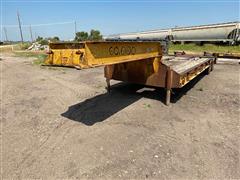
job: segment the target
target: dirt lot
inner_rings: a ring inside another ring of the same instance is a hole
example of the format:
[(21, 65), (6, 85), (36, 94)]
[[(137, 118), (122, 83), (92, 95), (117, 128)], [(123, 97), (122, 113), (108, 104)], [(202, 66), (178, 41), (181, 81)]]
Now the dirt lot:
[(135, 85), (113, 82), (114, 86), (111, 94), (107, 94), (105, 88), (105, 81), (102, 68), (83, 70), (78, 70), (67, 68), (50, 68), (32, 64), (32, 58), (15, 57), (5, 54), (0, 62), (2, 95), (1, 100), (1, 116), (2, 158), (3, 178), (110, 178), (132, 178), (139, 179), (146, 178), (167, 179), (171, 178), (178, 179), (202, 179), (207, 178), (221, 179), (240, 178), (240, 156), (239, 152), (240, 138), (239, 110), (240, 100), (240, 88), (239, 65), (216, 65), (214, 70), (209, 76), (201, 76), (181, 91), (177, 91), (173, 98), (173, 103), (168, 107), (163, 104), (163, 90), (159, 89), (143, 88)]

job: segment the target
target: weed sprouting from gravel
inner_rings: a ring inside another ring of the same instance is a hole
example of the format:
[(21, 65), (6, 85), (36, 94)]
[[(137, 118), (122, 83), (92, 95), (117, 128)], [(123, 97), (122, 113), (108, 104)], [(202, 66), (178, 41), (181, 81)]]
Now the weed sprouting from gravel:
[(149, 104), (143, 103), (145, 104), (143, 104), (145, 108), (151, 108), (151, 105)]

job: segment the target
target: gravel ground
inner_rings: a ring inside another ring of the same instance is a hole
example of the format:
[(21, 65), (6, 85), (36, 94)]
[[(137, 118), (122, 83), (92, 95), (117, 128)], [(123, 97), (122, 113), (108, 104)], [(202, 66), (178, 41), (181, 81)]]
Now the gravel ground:
[(145, 178), (160, 179), (223, 179), (240, 178), (240, 156), (239, 152), (240, 136), (239, 112), (240, 98), (240, 86), (239, 65), (226, 65), (222, 64), (216, 65), (214, 71), (209, 75), (200, 76), (182, 90), (176, 91), (170, 106), (163, 105), (164, 93), (161, 89), (144, 88), (140, 86), (116, 82), (112, 82), (113, 88), (111, 94), (107, 94), (105, 88), (105, 80), (103, 76), (103, 68), (99, 68), (84, 70), (78, 70), (67, 68), (42, 67), (32, 64), (33, 58), (14, 57), (10, 54), (3, 54), (0, 61), (1, 73), (1, 132), (2, 156), (1, 161), (2, 177), (11, 179), (40, 178), (46, 179), (55, 178), (105, 178), (109, 179), (124, 178), (141, 179)]

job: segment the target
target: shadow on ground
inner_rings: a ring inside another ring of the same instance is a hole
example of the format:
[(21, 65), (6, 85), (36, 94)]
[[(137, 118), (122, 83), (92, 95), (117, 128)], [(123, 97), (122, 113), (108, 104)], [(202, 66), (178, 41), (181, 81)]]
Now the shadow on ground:
[[(165, 101), (165, 90), (162, 88), (145, 88), (144, 86), (140, 85), (124, 83), (118, 83), (118, 84), (111, 86), (111, 93), (107, 93), (96, 96), (74, 105), (70, 106), (67, 111), (61, 114), (62, 116), (72, 120), (80, 122), (88, 126), (94, 125), (95, 123), (103, 121), (111, 116), (116, 113), (137, 101), (143, 97), (158, 100), (164, 103)], [(173, 93), (171, 99), (171, 103), (175, 103), (192, 88), (194, 87), (194, 85), (204, 77), (204, 73), (193, 80), (184, 87), (180, 89), (173, 89)]]

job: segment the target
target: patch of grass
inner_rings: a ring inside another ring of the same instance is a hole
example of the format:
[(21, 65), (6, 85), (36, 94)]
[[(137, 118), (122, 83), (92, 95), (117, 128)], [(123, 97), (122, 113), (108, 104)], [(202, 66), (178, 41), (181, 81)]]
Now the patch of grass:
[(44, 64), (45, 58), (43, 56), (39, 55), (36, 60), (33, 61), (33, 64), (37, 65), (41, 65)]
[(14, 53), (16, 58), (17, 57), (36, 57), (42, 53), (37, 53), (29, 51), (16, 51)]
[(40, 54), (36, 57), (37, 59), (33, 61), (33, 64), (38, 65), (43, 65), (45, 60), (47, 56), (48, 55), (42, 54)]
[(169, 51), (171, 53), (173, 53), (175, 51), (179, 51), (194, 52), (198, 53), (203, 52), (209, 52), (214, 53), (212, 52), (221, 53), (240, 53), (240, 45), (236, 46), (219, 45), (207, 44), (202, 45), (202, 46), (191, 43), (189, 44), (170, 44)]
[(13, 48), (17, 45), (1, 45), (0, 48), (0, 53), (9, 52), (13, 51)]
[(0, 45), (0, 52), (4, 53), (5, 52), (10, 52), (19, 51), (26, 50), (30, 45), (30, 43), (22, 43), (24, 44), (20, 43), (16, 43), (18, 44), (10, 44), (4, 45)]
[(40, 65), (44, 64), (45, 58), (46, 60), (47, 55), (43, 53), (39, 53), (29, 52), (24, 51), (22, 52), (14, 52), (15, 56), (18, 57), (31, 57), (36, 58), (32, 63), (36, 65)]
[(28, 49), (31, 45), (31, 43), (27, 42), (23, 42), (25, 43), (19, 43), (17, 46), (20, 48), (18, 49), (24, 50)]
[(144, 103), (144, 107), (147, 108), (151, 108), (151, 105), (149, 104)]

